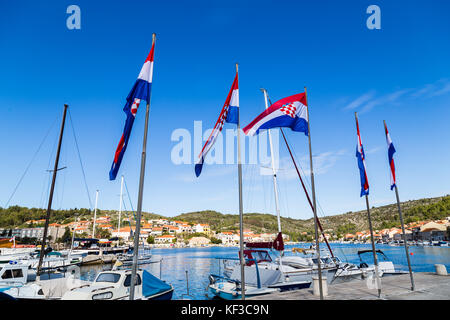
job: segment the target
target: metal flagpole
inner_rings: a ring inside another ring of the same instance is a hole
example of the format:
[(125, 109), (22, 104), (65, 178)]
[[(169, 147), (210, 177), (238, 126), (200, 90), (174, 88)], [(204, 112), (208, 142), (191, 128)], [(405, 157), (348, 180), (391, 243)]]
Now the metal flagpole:
[(374, 236), (373, 235), (373, 231), (369, 206), (368, 196), (367, 194), (365, 195), (366, 201), (367, 210), (369, 226), (371, 237), (371, 242), (374, 259), (375, 267), (375, 275), (377, 283), (378, 295), (379, 298), (381, 295), (381, 283), (378, 271), (378, 261), (376, 253)]
[[(397, 203), (401, 225), (404, 243), (405, 251), (406, 256), (410, 275), (411, 285), (411, 290), (413, 291), (415, 290), (415, 286), (412, 271), (409, 254), (409, 251), (406, 236), (404, 224), (403, 217), (401, 209), (398, 191), (396, 180), (394, 185)], [(387, 134), (387, 129), (386, 122), (383, 120), (386, 136)]]
[[(273, 182), (275, 198), (275, 202), (277, 218), (278, 228), (278, 232), (280, 233), (282, 232), (281, 227), (281, 222), (279, 204), (279, 198), (278, 193), (277, 180), (274, 160), (273, 145), (271, 134), (271, 130), (269, 128), (268, 130), (269, 142), (271, 155), (271, 159), (273, 175)], [(260, 90), (264, 93), (265, 105), (266, 110), (269, 108), (268, 103), (267, 90), (263, 88)], [(281, 273), (284, 275), (282, 271), (282, 253), (280, 253), (279, 264), (279, 268)]]
[[(322, 276), (322, 272), (320, 254), (319, 239), (318, 241), (317, 211), (314, 179), (313, 166), (311, 146), (311, 136), (310, 123), (309, 110), (309, 106), (308, 101), (307, 104), (308, 130), (309, 152), (310, 158), (311, 180), (311, 184), (313, 204), (314, 219), (315, 235), (316, 249), (317, 255), (319, 286), (320, 295), (320, 299), (323, 300)], [(305, 100), (307, 101), (307, 89), (305, 85), (304, 89), (305, 91)]]
[[(146, 109), (145, 122), (144, 132), (142, 153), (141, 158), (141, 164), (139, 186), (138, 196), (137, 213), (136, 224), (134, 236), (134, 241), (133, 260), (131, 277), (130, 294), (129, 299), (134, 301), (135, 287), (135, 282), (137, 270), (138, 255), (139, 247), (140, 226), (141, 220), (142, 209), (143, 193), (145, 172), (146, 152), (148, 126), (150, 103), (150, 98), (151, 92), (150, 92), (148, 101)], [(152, 47), (155, 42), (156, 38), (156, 34), (154, 32), (152, 35)]]
[(96, 198), (95, 202), (94, 217), (93, 225), (92, 238), (96, 237), (95, 236), (96, 217), (97, 212), (98, 196), (99, 190), (96, 190)]
[(397, 184), (395, 184), (395, 190), (399, 215), (401, 223), (402, 230), (404, 241), (405, 252), (407, 260), (410, 275), (411, 283), (411, 290), (413, 291), (415, 290), (415, 286), (412, 271), (409, 254), (409, 251), (406, 238), (404, 223), (401, 209), (398, 191)]
[[(373, 230), (370, 212), (370, 208), (369, 203), (368, 196), (367, 194), (365, 195), (367, 211), (369, 227), (371, 238), (372, 251), (373, 253), (375, 268), (375, 276), (377, 284), (378, 293), (378, 297), (382, 296), (381, 295), (381, 283), (378, 271), (378, 261), (376, 253), (374, 236), (373, 234)], [(357, 131), (359, 131), (359, 130), (357, 114), (355, 111), (355, 116)]]
[[(238, 108), (237, 137), (237, 143), (238, 165), (238, 169), (239, 191), (239, 211), (240, 233), (240, 254), (241, 276), (241, 296), (242, 300), (245, 300), (245, 261), (243, 245), (244, 241), (243, 228), (243, 211), (242, 188), (242, 165), (241, 158), (240, 135), (240, 105)], [(238, 77), (238, 65), (236, 62), (236, 74)]]
[(60, 132), (58, 145), (55, 162), (54, 167), (51, 187), (50, 191), (48, 204), (46, 218), (42, 243), (40, 252), (39, 261), (37, 269), (37, 275), (40, 277), (41, 270), (45, 249), (48, 231), (49, 221), (50, 216), (53, 197), (54, 190), (56, 181), (56, 177), (58, 169), (59, 158), (60, 154), (62, 141), (64, 130), (66, 116), (68, 105), (65, 103), (64, 108), (63, 115)]
[(120, 232), (121, 218), (122, 207), (123, 197), (123, 191), (124, 177), (122, 174), (121, 179), (121, 183), (120, 200), (119, 211), (118, 228), (118, 233)]

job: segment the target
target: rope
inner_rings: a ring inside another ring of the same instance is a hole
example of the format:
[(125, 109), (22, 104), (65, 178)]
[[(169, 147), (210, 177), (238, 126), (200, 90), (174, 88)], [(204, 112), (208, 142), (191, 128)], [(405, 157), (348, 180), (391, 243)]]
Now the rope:
[(6, 203), (5, 208), (7, 208), (12, 198), (16, 192), (23, 179), (28, 171), (30, 167), (34, 161), (37, 155), (44, 143), (54, 125), (56, 121), (56, 117), (53, 123), (50, 127), (46, 134), (45, 134), (44, 138), (38, 147), (38, 148), (35, 152), (32, 158), (22, 175), (15, 187), (7, 202)]
[(134, 211), (133, 205), (132, 204), (131, 199), (127, 186), (126, 180), (124, 178), (124, 183), (127, 194), (130, 204), (132, 211), (135, 221), (137, 221), (136, 218)]
[(75, 130), (72, 119), (70, 109), (68, 109), (69, 118), (71, 126), (74, 139), (77, 151), (80, 164), (82, 172), (84, 182), (87, 194), (89, 201), (90, 210), (92, 210), (92, 203), (88, 187), (85, 174), (84, 167), (82, 161), (80, 152), (76, 136), (75, 131)]

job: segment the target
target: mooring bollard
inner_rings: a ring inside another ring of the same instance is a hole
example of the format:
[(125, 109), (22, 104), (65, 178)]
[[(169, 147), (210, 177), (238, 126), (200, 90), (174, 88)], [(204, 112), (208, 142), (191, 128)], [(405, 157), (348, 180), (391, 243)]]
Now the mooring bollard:
[[(318, 275), (312, 277), (313, 283), (313, 294), (316, 296), (320, 296), (319, 282), (319, 278)], [(328, 294), (327, 277), (323, 276), (322, 277), (322, 286), (323, 296), (327, 296)]]
[(445, 266), (446, 265), (440, 264), (435, 264), (436, 274), (439, 275), (444, 275), (444, 276), (448, 275), (447, 270)]

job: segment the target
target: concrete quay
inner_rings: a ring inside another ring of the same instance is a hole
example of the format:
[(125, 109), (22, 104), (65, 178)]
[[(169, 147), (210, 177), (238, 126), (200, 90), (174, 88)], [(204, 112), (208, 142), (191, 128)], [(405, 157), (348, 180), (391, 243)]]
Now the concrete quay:
[[(381, 298), (378, 297), (378, 291), (365, 280), (357, 280), (336, 284), (328, 285), (328, 295), (323, 298), (326, 300), (450, 300), (450, 275), (439, 275), (429, 272), (421, 272), (419, 273), (413, 273), (415, 285), (415, 291), (411, 291), (411, 284), (409, 274), (395, 275), (381, 278)], [(265, 295), (249, 298), (246, 300), (320, 300), (319, 296), (313, 295), (313, 287), (306, 289), (272, 293)]]

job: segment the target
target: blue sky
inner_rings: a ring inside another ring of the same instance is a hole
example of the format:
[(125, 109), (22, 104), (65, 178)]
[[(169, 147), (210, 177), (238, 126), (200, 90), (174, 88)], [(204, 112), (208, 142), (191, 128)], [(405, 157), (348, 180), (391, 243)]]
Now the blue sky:
[[(0, 134), (2, 138), (0, 206), (5, 206), (17, 183), (48, 131), (48, 136), (9, 204), (46, 208), (49, 176), (46, 170), (53, 166), (57, 138), (64, 103), (68, 103), (80, 150), (93, 206), (96, 188), (100, 190), (99, 208), (119, 209), (120, 179), (109, 181), (108, 174), (125, 119), (122, 107), (150, 48), (152, 32), (157, 33), (143, 210), (169, 216), (196, 210), (212, 209), (226, 213), (238, 213), (237, 170), (235, 165), (206, 165), (200, 178), (195, 178), (193, 165), (173, 165), (170, 152), (176, 143), (170, 140), (172, 132), (179, 127), (193, 132), (194, 121), (203, 121), (203, 129), (211, 128), (216, 120), (234, 77), (234, 63), (239, 61), (241, 119), (243, 127), (265, 108), (260, 87), (267, 88), (272, 101), (300, 92), (307, 86), (309, 102), (317, 197), (325, 215), (364, 209), (364, 199), (359, 197), (360, 187), (355, 152), (356, 140), (354, 111), (358, 111), (362, 138), (366, 153), (371, 205), (376, 206), (395, 202), (395, 195), (389, 188), (387, 154), (382, 120), (386, 120), (397, 152), (395, 157), (400, 198), (406, 200), (450, 194), (449, 104), (450, 100), (450, 26), (448, 1), (360, 1), (177, 1), (92, 1), (2, 2), (0, 13)], [(54, 208), (89, 207), (71, 126), (69, 121), (65, 133), (60, 166), (68, 166), (58, 176)], [(310, 218), (311, 212), (294, 174), (285, 147), (280, 144), (282, 170), (278, 173), (282, 216)], [(271, 176), (258, 176), (259, 167), (244, 165), (244, 212), (275, 212)], [(140, 108), (119, 175), (124, 174), (134, 207), (136, 206), (144, 114)], [(305, 173), (309, 169), (306, 136), (287, 131), (288, 138)], [(366, 7), (376, 3), (381, 9), (381, 30), (369, 30), (366, 26)], [(73, 3), (81, 8), (81, 30), (68, 30), (66, 8)]]

